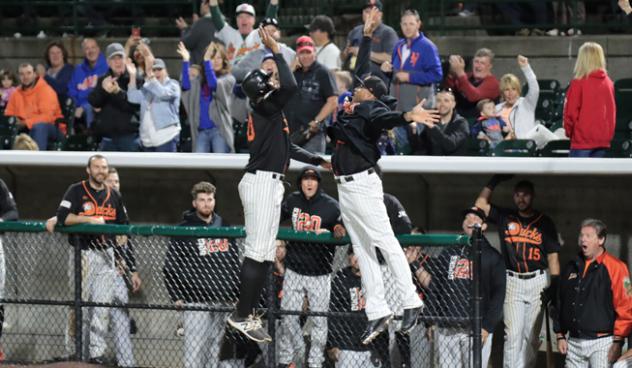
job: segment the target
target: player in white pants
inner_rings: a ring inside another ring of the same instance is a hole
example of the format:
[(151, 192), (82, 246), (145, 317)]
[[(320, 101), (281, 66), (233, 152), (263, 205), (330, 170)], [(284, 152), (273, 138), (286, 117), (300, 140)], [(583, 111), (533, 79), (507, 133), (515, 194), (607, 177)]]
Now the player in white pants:
[[(0, 179), (0, 221), (14, 221), (18, 219), (18, 213), (17, 206), (12, 194), (9, 190), (4, 181)], [(1, 236), (0, 238), (0, 299), (5, 298), (6, 267), (4, 251)], [(5, 315), (4, 305), (0, 305), (0, 338), (2, 337), (2, 333)], [(0, 344), (0, 357), (4, 356), (3, 352)]]

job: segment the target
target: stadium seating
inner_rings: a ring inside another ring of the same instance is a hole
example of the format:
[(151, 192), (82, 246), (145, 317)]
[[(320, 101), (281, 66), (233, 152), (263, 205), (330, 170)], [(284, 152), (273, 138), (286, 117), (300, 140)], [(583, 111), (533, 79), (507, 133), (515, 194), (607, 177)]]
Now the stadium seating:
[(628, 79), (620, 79), (615, 82), (615, 98), (617, 110), (617, 122), (615, 130), (617, 134), (622, 134), (629, 138), (632, 138), (632, 78)]
[(535, 141), (531, 140), (523, 140), (517, 139), (515, 140), (506, 140), (499, 143), (493, 150), (492, 154), (493, 156), (508, 157), (536, 157), (536, 145)]
[(554, 140), (547, 143), (542, 149), (538, 151), (538, 156), (545, 157), (568, 157), (570, 149), (570, 140)]

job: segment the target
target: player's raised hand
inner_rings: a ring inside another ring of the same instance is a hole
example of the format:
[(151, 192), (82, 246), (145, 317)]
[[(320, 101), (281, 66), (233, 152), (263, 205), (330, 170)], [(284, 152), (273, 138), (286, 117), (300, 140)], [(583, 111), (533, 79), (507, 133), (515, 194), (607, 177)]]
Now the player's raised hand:
[(440, 121), (440, 116), (438, 110), (427, 110), (423, 108), (423, 106), (427, 100), (424, 99), (410, 111), (404, 115), (406, 120), (410, 122), (415, 122), (436, 123)]
[(258, 32), (261, 40), (265, 47), (266, 47), (271, 50), (274, 54), (278, 54), (280, 52), (280, 48), (279, 45), (269, 32), (266, 31), (264, 27), (259, 27)]
[(379, 25), (379, 10), (378, 8), (374, 6), (370, 11), (369, 15), (366, 20), (364, 24), (363, 32), (364, 36), (366, 36), (371, 37), (372, 35)]

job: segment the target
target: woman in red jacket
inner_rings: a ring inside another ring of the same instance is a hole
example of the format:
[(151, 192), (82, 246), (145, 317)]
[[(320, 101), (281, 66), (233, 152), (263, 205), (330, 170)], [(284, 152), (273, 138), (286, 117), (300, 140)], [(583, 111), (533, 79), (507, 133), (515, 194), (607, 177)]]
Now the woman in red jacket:
[(571, 82), (567, 93), (564, 111), (564, 129), (571, 142), (570, 157), (604, 157), (613, 137), (616, 121), (616, 112), (613, 81), (607, 76), (606, 63), (602, 47), (598, 44), (593, 42), (586, 42), (580, 47), (574, 71), (576, 76)]

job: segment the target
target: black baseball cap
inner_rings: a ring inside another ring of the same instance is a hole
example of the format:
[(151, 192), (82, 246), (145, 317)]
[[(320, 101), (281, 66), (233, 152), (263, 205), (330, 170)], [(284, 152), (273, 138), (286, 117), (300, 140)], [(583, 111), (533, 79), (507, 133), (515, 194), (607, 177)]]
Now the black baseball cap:
[(463, 211), (463, 217), (467, 216), (469, 214), (473, 214), (477, 216), (484, 222), (486, 222), (487, 217), (482, 209), (477, 207), (472, 207)]
[(279, 27), (280, 29), (278, 20), (275, 18), (269, 17), (267, 17), (263, 19), (260, 24), (260, 27), (264, 27), (268, 25), (272, 25), (279, 29)]
[(380, 11), (383, 11), (383, 5), (381, 1), (382, 0), (368, 0), (365, 4), (363, 8), (363, 10), (367, 8), (377, 7)]
[(362, 79), (356, 77), (359, 83), (362, 88), (366, 88), (370, 92), (378, 99), (387, 94), (387, 89), (386, 85), (382, 80), (382, 79), (376, 76), (369, 76)]

